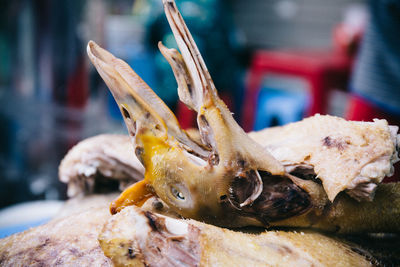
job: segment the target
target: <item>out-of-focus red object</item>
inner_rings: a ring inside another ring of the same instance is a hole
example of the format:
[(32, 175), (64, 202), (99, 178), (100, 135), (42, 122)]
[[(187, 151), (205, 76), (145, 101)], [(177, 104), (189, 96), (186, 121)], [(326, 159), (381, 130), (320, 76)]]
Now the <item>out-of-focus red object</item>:
[[(347, 112), (345, 116), (347, 120), (362, 121), (371, 121), (376, 118), (382, 119), (386, 119), (390, 125), (395, 125), (400, 126), (400, 117), (389, 113), (383, 110), (369, 101), (359, 96), (353, 95), (350, 99)], [(391, 177), (386, 177), (383, 182), (391, 182), (400, 181), (400, 162), (395, 164), (395, 174)]]
[(324, 114), (327, 110), (328, 98), (330, 89), (346, 89), (350, 74), (352, 63), (352, 59), (345, 54), (328, 51), (309, 51), (261, 51), (256, 52), (253, 57), (246, 84), (242, 117), (242, 125), (245, 131), (249, 131), (253, 129), (255, 111), (257, 104), (257, 99), (261, 86), (262, 81), (267, 75), (272, 74), (292, 75), (304, 79), (309, 83), (310, 91), (310, 104), (304, 115), (308, 116), (318, 113)]
[(386, 119), (391, 125), (395, 125), (400, 126), (400, 117), (393, 114), (385, 111), (376, 105), (375, 105), (370, 101), (361, 97), (353, 94), (350, 98), (348, 108), (345, 115), (346, 119), (350, 120), (361, 121), (371, 121), (375, 118), (382, 119)]
[(177, 109), (176, 114), (178, 120), (180, 125), (183, 129), (186, 129), (195, 127), (196, 119), (196, 112), (193, 112), (195, 111), (189, 109), (183, 102), (178, 101)]
[[(176, 115), (180, 125), (183, 129), (194, 128), (196, 128), (197, 122), (197, 116), (195, 111), (189, 109), (185, 104), (180, 101), (178, 101), (177, 109), (176, 111)], [(227, 93), (222, 93), (218, 96), (220, 96), (222, 100), (223, 100), (230, 110), (232, 110), (233, 106), (233, 99), (231, 95)]]
[[(67, 118), (65, 122), (70, 133), (80, 133), (82, 131), (83, 123), (83, 110), (87, 103), (89, 95), (89, 91), (88, 70), (85, 58), (81, 54), (77, 59), (76, 65), (73, 72), (69, 74), (68, 78), (67, 87), (67, 105), (68, 109), (78, 111), (81, 115), (78, 117), (71, 117)], [(80, 136), (76, 134), (75, 135), (71, 134), (66, 141), (68, 150), (70, 149), (80, 140)]]
[(74, 71), (70, 75), (68, 78), (67, 89), (67, 101), (68, 107), (75, 108), (83, 109), (86, 105), (89, 95), (89, 90), (88, 83), (89, 85), (88, 76), (88, 71), (86, 62), (82, 56), (77, 61), (76, 67)]

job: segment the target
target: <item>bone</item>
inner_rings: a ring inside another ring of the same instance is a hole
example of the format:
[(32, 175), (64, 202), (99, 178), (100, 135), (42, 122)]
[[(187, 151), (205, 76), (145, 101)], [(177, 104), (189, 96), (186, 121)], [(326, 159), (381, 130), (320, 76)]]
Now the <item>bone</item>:
[(252, 193), (244, 202), (240, 203), (240, 205), (238, 206), (243, 207), (252, 204), (261, 194), (263, 190), (263, 184), (262, 180), (258, 171), (255, 171), (256, 180), (255, 178), (256, 183), (255, 190), (254, 189)]

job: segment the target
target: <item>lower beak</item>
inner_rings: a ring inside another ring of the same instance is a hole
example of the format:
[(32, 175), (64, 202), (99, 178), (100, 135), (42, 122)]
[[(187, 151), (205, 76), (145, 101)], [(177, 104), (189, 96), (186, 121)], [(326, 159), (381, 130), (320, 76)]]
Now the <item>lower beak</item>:
[(147, 178), (132, 185), (123, 191), (119, 197), (112, 202), (110, 206), (110, 210), (111, 214), (115, 214), (122, 210), (124, 207), (132, 205), (141, 206), (150, 198), (155, 195), (154, 191), (147, 181)]

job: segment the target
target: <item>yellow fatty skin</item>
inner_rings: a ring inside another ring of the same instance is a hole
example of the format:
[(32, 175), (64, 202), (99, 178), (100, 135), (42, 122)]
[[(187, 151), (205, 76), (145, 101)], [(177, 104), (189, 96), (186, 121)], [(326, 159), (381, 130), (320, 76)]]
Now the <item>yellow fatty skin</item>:
[(163, 157), (166, 153), (166, 152), (172, 148), (161, 138), (149, 134), (145, 134), (140, 137), (140, 141), (144, 147), (144, 152), (142, 155), (142, 161), (145, 167), (145, 175), (144, 179), (132, 185), (123, 191), (118, 198), (113, 201), (110, 206), (110, 210), (111, 214), (117, 213), (127, 206), (134, 205), (141, 207), (148, 199), (155, 195), (155, 193), (151, 185), (153, 184), (156, 178), (160, 176), (157, 172), (158, 172), (153, 161), (160, 156)]
[(155, 166), (158, 161), (157, 159), (160, 157), (164, 157), (167, 153), (169, 151), (174, 148), (167, 144), (166, 141), (161, 138), (149, 134), (145, 134), (140, 137), (140, 143), (143, 144), (143, 153), (141, 157), (143, 163), (145, 168), (145, 180), (150, 184), (154, 183), (155, 179), (160, 175), (157, 175), (157, 169)]

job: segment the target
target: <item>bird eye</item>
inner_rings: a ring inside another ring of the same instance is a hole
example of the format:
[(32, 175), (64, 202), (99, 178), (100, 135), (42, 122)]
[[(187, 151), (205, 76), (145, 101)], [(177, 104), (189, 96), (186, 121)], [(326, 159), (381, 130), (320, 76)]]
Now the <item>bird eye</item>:
[(181, 192), (177, 189), (175, 187), (171, 187), (171, 192), (175, 198), (179, 199), (180, 200), (185, 200), (185, 198), (182, 192)]

